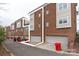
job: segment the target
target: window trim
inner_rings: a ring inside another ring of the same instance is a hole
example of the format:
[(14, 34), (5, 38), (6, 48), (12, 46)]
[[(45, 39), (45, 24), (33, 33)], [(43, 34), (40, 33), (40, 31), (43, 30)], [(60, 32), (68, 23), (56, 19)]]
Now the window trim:
[[(58, 6), (58, 11), (64, 11), (68, 9), (68, 4), (69, 3), (59, 3)], [(66, 4), (66, 6), (67, 8), (64, 8), (64, 4)], [(61, 10), (60, 8), (61, 6)], [(61, 4), (61, 5), (60, 6), (60, 4)]]
[[(17, 21), (19, 22), (16, 22), (16, 28), (21, 28), (21, 21)], [(19, 27), (18, 25), (19, 23)]]
[[(30, 31), (34, 31), (34, 13), (29, 16), (33, 18), (30, 19)], [(32, 27), (31, 28), (31, 26), (32, 26)]]

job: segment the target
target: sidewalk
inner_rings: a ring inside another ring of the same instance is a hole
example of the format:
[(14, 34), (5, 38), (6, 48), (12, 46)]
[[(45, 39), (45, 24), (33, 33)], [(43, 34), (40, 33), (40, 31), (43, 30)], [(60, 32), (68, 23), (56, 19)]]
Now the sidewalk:
[(55, 52), (58, 53), (62, 53), (66, 54), (75, 55), (79, 56), (79, 53), (73, 53), (65, 51), (56, 51), (54, 45), (48, 43), (44, 43), (39, 45), (34, 45), (29, 43), (23, 42), (19, 42), (19, 43), (32, 46), (32, 47), (36, 47), (42, 49)]

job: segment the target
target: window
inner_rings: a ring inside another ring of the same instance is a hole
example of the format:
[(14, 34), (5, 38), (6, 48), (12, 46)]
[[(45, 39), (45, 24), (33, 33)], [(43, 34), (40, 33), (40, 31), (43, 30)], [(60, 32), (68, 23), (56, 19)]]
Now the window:
[(33, 31), (34, 29), (34, 14), (31, 14), (30, 17), (30, 30)]
[(38, 16), (40, 17), (41, 16), (40, 12)]
[(71, 18), (70, 20), (68, 16), (62, 16), (64, 17), (57, 18), (56, 25), (57, 28), (62, 28), (71, 27)]
[(30, 25), (30, 28), (33, 28), (33, 25)]
[(38, 25), (39, 29), (41, 27), (39, 23)]
[(56, 28), (64, 28), (71, 27), (71, 3), (57, 3), (56, 6)]
[(63, 23), (66, 24), (67, 22), (67, 18), (69, 17), (63, 17)]
[(67, 10), (67, 3), (59, 3), (59, 7), (58, 5), (59, 9), (58, 7), (59, 11)]
[(63, 9), (67, 9), (67, 3), (63, 3)]
[(49, 12), (50, 11), (46, 10), (46, 14), (49, 14)]
[(62, 20), (59, 20), (59, 24), (62, 24)]
[(32, 13), (30, 16), (30, 20), (33, 20), (34, 16)]
[(67, 20), (64, 20), (63, 23), (67, 23)]
[(11, 30), (14, 30), (14, 24), (11, 25)]
[(59, 10), (62, 10), (62, 3), (60, 3), (59, 6)]
[(21, 27), (21, 21), (17, 22), (17, 23), (16, 27), (19, 28)]
[(67, 23), (67, 17), (61, 17), (59, 20), (59, 24), (63, 24)]
[(47, 21), (46, 23), (46, 27), (49, 27), (49, 23)]

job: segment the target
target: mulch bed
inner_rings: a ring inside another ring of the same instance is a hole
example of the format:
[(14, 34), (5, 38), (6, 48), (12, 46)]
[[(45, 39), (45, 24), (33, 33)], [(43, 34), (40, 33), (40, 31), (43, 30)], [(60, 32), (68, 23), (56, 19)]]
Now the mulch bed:
[(10, 56), (9, 52), (8, 52), (4, 49), (2, 45), (0, 45), (0, 56)]

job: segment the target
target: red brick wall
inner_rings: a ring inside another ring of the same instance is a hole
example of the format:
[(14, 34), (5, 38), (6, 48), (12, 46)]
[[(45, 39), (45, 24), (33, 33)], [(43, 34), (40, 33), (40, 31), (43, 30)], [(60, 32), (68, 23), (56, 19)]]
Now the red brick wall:
[[(31, 31), (31, 35), (37, 35), (35, 36), (41, 35), (42, 25), (42, 10), (38, 10), (38, 11), (34, 13), (34, 31)], [(40, 12), (41, 16), (39, 18), (39, 14)], [(39, 25), (40, 23), (40, 27), (39, 29)]]
[[(51, 35), (60, 36), (67, 36), (69, 39), (69, 43), (73, 42), (73, 44), (76, 37), (76, 3), (72, 3), (71, 6), (71, 23), (72, 27), (68, 28), (59, 28), (61, 29), (57, 28), (56, 27), (56, 4), (55, 3), (51, 3), (45, 7), (44, 6), (45, 9), (45, 13), (44, 11), (45, 17), (44, 15), (45, 20), (45, 24), (47, 22), (49, 22), (49, 27), (46, 27), (45, 25), (45, 35), (48, 35), (53, 36)], [(42, 15), (41, 11), (42, 13), (42, 10), (38, 10), (38, 11), (34, 13), (34, 18), (35, 16), (34, 21), (34, 28), (35, 26), (34, 31), (31, 31), (31, 35), (37, 35), (35, 36), (40, 35), (41, 35), (41, 27), (39, 30), (38, 26), (39, 22), (41, 24), (42, 23), (41, 18), (42, 20), (41, 16), (39, 19), (38, 14), (41, 13)], [(49, 10), (49, 14), (47, 16), (46, 14), (46, 10)], [(70, 46), (72, 44), (69, 44), (69, 48)]]

